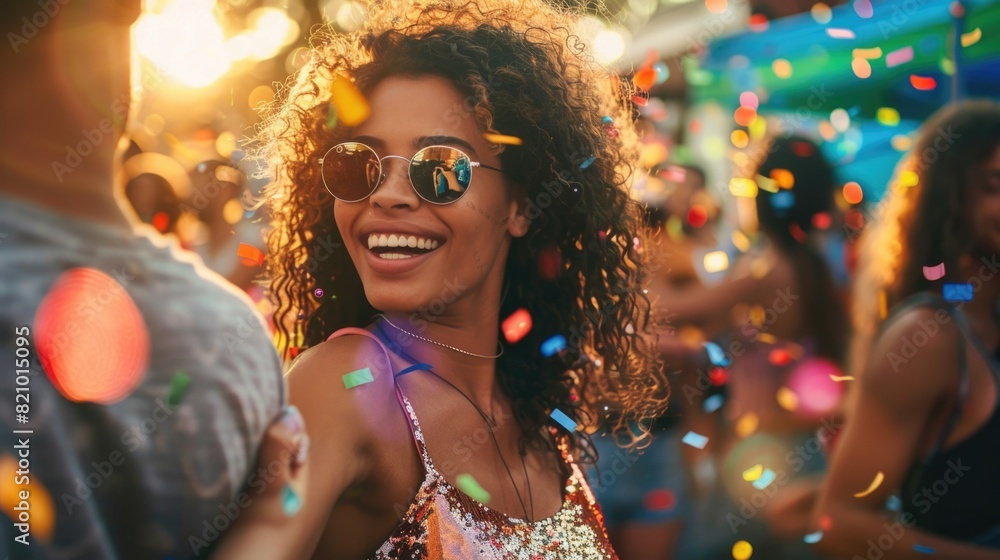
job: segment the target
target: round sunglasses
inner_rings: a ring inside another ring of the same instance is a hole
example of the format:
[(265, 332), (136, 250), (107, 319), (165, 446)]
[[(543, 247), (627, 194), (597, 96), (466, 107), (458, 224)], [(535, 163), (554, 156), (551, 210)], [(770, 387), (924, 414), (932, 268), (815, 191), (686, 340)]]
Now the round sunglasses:
[(408, 162), (408, 175), (411, 185), (418, 196), (429, 203), (441, 205), (453, 203), (463, 195), (471, 183), (472, 169), (478, 167), (502, 172), (501, 169), (473, 161), (465, 152), (449, 146), (435, 145), (422, 148), (409, 159), (395, 155), (380, 156), (370, 147), (360, 142), (344, 142), (331, 147), (319, 161), (323, 183), (332, 196), (343, 202), (360, 202), (372, 194), (387, 176), (383, 171), (382, 160), (394, 158)]

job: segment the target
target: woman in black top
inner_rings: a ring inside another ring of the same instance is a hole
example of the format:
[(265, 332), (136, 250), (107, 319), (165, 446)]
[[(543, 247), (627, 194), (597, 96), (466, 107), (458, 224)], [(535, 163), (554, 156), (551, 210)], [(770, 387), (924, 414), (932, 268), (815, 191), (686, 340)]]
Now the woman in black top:
[[(1000, 344), (1000, 124), (1000, 108), (996, 103), (968, 102), (944, 109), (926, 123), (912, 153), (899, 168), (890, 194), (876, 213), (879, 222), (864, 240), (860, 275), (855, 295), (855, 341), (852, 360), (857, 376), (854, 399), (847, 411), (847, 424), (834, 450), (831, 468), (816, 510), (815, 527), (825, 531), (816, 547), (836, 557), (858, 556), (888, 560), (933, 554), (935, 558), (1000, 559), (1000, 485), (995, 478), (1000, 471), (1000, 373), (994, 351)], [(886, 517), (887, 509), (899, 511), (894, 520)], [(885, 507), (895, 493), (898, 507)]]

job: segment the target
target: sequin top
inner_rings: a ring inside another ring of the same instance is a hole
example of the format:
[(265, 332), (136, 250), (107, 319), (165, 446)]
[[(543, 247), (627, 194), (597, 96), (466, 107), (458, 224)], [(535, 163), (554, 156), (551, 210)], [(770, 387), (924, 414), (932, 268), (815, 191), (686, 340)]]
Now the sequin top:
[[(422, 461), (426, 476), (405, 513), (401, 522), (373, 556), (373, 560), (405, 559), (410, 560), (619, 560), (609, 542), (601, 511), (582, 473), (563, 446), (561, 455), (571, 471), (565, 489), (563, 506), (553, 516), (532, 522), (509, 517), (478, 502), (451, 484), (436, 470), (428, 452), (416, 414), (397, 383), (396, 395), (409, 420), (412, 435)], [(354, 334), (362, 334), (382, 343), (369, 332), (358, 329), (343, 329)]]

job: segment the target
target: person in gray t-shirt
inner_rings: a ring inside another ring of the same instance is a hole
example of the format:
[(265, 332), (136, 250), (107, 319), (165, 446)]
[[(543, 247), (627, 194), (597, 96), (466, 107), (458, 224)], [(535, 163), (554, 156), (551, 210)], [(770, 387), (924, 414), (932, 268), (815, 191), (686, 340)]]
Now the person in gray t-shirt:
[(261, 487), (273, 480), (255, 466), (262, 439), (286, 403), (281, 364), (262, 321), (249, 299), (186, 252), (138, 221), (116, 189), (112, 163), (129, 109), (129, 26), (138, 16), (140, 1), (101, 0), (77, 3), (60, 0), (16, 0), (6, 5), (0, 23), (11, 44), (0, 50), (0, 64), (5, 73), (0, 99), (6, 109), (0, 144), (0, 364), (0, 493), (0, 558), (192, 558), (206, 555), (255, 494), (255, 474)]

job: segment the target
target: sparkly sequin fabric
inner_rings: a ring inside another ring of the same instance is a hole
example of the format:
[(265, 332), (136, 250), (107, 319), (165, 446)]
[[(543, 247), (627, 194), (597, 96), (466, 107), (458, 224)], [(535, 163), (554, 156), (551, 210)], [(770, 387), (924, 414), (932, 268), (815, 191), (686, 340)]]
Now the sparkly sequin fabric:
[(601, 512), (580, 470), (564, 450), (562, 455), (572, 471), (565, 488), (563, 507), (551, 517), (533, 522), (511, 518), (480, 503), (453, 486), (435, 469), (427, 451), (422, 432), (412, 407), (397, 385), (397, 394), (410, 420), (414, 438), (424, 465), (426, 476), (399, 526), (377, 551), (373, 560), (406, 559), (436, 560), (441, 559), (527, 560), (618, 560), (608, 540)]

